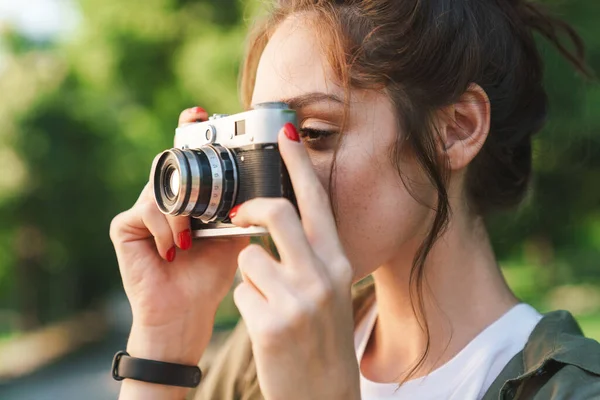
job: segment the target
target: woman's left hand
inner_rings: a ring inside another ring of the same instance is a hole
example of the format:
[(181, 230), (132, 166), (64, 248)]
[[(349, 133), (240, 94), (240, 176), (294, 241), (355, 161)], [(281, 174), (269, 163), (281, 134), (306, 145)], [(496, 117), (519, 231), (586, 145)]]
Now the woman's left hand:
[(353, 320), (351, 298), (351, 287), (354, 273), (340, 242), (327, 194), (317, 177), (307, 153), (293, 125), (287, 124), (279, 133), (279, 150), (290, 174), (302, 220), (291, 203), (285, 198), (258, 198), (250, 200), (232, 211), (232, 222), (239, 226), (262, 226), (267, 228), (279, 252), (281, 261), (277, 262), (259, 245), (250, 245), (241, 251), (237, 262), (245, 280), (235, 290), (234, 299), (245, 321), (252, 343), (259, 383), (264, 397), (269, 400), (322, 399), (335, 400), (360, 399), (359, 382), (359, 370), (353, 343)]

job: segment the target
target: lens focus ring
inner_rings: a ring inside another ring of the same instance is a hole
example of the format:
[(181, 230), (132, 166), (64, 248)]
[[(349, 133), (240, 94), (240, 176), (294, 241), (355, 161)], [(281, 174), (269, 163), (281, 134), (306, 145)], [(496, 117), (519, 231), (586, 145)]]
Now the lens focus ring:
[(183, 211), (189, 199), (189, 191), (187, 186), (182, 183), (189, 179), (190, 174), (189, 167), (185, 159), (186, 158), (182, 150), (178, 149), (172, 149), (162, 153), (155, 159), (150, 178), (153, 183), (154, 195), (159, 208), (164, 214), (180, 215)]
[(158, 156), (152, 168), (151, 177), (154, 187), (155, 200), (160, 210), (165, 214), (190, 216), (198, 218), (204, 223), (215, 222), (225, 219), (234, 203), (237, 189), (237, 170), (233, 155), (226, 147), (215, 144), (204, 146), (198, 149), (169, 149)]
[(237, 174), (237, 169), (234, 157), (228, 149), (219, 145), (214, 145), (215, 150), (216, 150), (221, 161), (223, 178), (222, 190), (221, 205), (218, 210), (215, 219), (220, 221), (228, 217), (229, 212), (233, 206), (235, 199), (238, 179)]

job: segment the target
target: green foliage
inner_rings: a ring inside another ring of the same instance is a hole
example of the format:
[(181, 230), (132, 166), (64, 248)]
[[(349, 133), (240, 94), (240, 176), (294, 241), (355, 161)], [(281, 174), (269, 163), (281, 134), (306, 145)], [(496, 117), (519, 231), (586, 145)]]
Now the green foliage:
[(578, 318), (578, 322), (580, 325), (585, 335), (589, 337), (593, 338), (598, 341), (600, 341), (600, 313), (595, 315), (591, 315), (583, 316)]
[[(170, 146), (180, 110), (200, 104), (211, 112), (232, 113), (241, 110), (235, 87), (247, 28), (245, 21), (259, 9), (258, 1), (224, 0), (78, 0), (82, 24), (68, 40), (57, 42), (34, 42), (11, 30), (0, 36), (6, 52), (0, 72), (0, 292), (0, 332), (20, 327), (25, 328), (63, 317), (89, 305), (120, 284), (117, 265), (108, 236), (110, 218), (132, 205), (147, 179), (151, 161), (157, 153)], [(535, 144), (535, 188), (526, 205), (518, 212), (499, 216), (489, 221), (499, 258), (510, 261), (507, 271), (511, 282), (526, 300), (543, 306), (545, 294), (558, 284), (590, 282), (600, 284), (600, 118), (600, 87), (581, 80), (554, 50), (542, 44), (547, 63), (546, 80), (552, 107), (551, 120)], [(600, 28), (594, 18), (600, 13), (600, 4), (584, 0), (557, 4), (558, 10), (579, 29), (587, 43), (592, 67), (600, 72)], [(235, 311), (223, 307), (224, 319), (235, 318)]]
[[(108, 236), (109, 223), (113, 216), (131, 206), (147, 179), (153, 156), (171, 145), (178, 115), (185, 108), (201, 105), (214, 112), (238, 112), (240, 108), (236, 92), (236, 82), (246, 28), (241, 21), (243, 13), (252, 11), (235, 0), (219, 1), (153, 1), (80, 0), (82, 22), (75, 35), (65, 42), (53, 43), (34, 42), (12, 31), (3, 36), (4, 47), (9, 49), (0, 79), (0, 121), (0, 221), (0, 309), (15, 309), (22, 315), (20, 328), (28, 328), (62, 317), (89, 305), (120, 284), (115, 257)], [(0, 313), (0, 331), (10, 329), (14, 322)]]
[[(545, 85), (550, 99), (550, 114), (545, 129), (537, 135), (534, 145), (534, 170), (533, 189), (526, 203), (516, 212), (504, 213), (490, 218), (489, 224), (496, 250), (501, 259), (514, 261), (536, 267), (536, 275), (530, 277), (546, 284), (536, 292), (538, 297), (553, 286), (571, 282), (600, 284), (600, 116), (597, 111), (600, 103), (600, 85), (596, 82), (587, 82), (575, 74), (570, 66), (558, 52), (539, 37), (540, 48), (545, 59)], [(588, 1), (551, 2), (558, 14), (572, 24), (582, 36), (586, 44), (589, 64), (597, 74), (600, 70), (600, 35), (596, 17), (600, 11), (600, 3)]]

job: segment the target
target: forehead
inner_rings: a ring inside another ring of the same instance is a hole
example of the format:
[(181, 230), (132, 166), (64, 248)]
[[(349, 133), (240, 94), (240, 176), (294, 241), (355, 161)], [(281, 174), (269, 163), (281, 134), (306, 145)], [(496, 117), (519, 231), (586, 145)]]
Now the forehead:
[(256, 81), (252, 100), (252, 104), (268, 101), (273, 101), (295, 97), (302, 94), (312, 92), (321, 92), (343, 96), (343, 90), (335, 83), (332, 69), (321, 51), (322, 46), (317, 37), (318, 33), (315, 26), (307, 16), (290, 16), (279, 24), (266, 46), (261, 56), (257, 70)]

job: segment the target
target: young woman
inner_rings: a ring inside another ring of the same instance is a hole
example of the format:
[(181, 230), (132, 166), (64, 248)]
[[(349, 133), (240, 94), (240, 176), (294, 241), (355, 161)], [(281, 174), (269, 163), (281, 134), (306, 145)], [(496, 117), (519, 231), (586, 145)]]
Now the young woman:
[[(276, 260), (262, 248), (243, 239), (191, 241), (189, 219), (160, 214), (147, 185), (134, 207), (116, 217), (110, 226), (125, 289), (133, 310), (134, 320), (127, 350), (132, 357), (192, 366), (198, 363), (210, 339), (215, 311), (232, 283), (238, 266), (244, 279), (233, 294), (243, 319), (193, 394), (181, 387), (124, 379), (121, 399), (180, 399), (188, 395), (197, 399), (585, 399), (600, 398), (600, 345), (584, 336), (566, 311), (542, 315), (516, 298), (501, 275), (482, 219), (492, 211), (517, 205), (526, 193), (531, 173), (531, 139), (545, 122), (547, 103), (542, 83), (542, 63), (531, 34), (534, 29), (553, 42), (581, 73), (591, 76), (583, 60), (583, 43), (568, 25), (544, 13), (539, 5), (519, 0), (358, 0), (279, 1), (267, 21), (252, 34), (241, 81), (244, 105), (281, 100), (297, 111), (299, 124), (282, 126), (278, 144), (295, 189), (301, 218), (287, 200), (254, 198), (231, 211), (232, 222), (239, 226), (267, 226), (281, 258)], [(207, 112), (198, 107), (182, 112), (180, 124), (208, 118)], [(370, 275), (373, 281), (352, 294), (352, 284)], [(573, 54), (557, 39), (565, 32), (574, 43)]]

